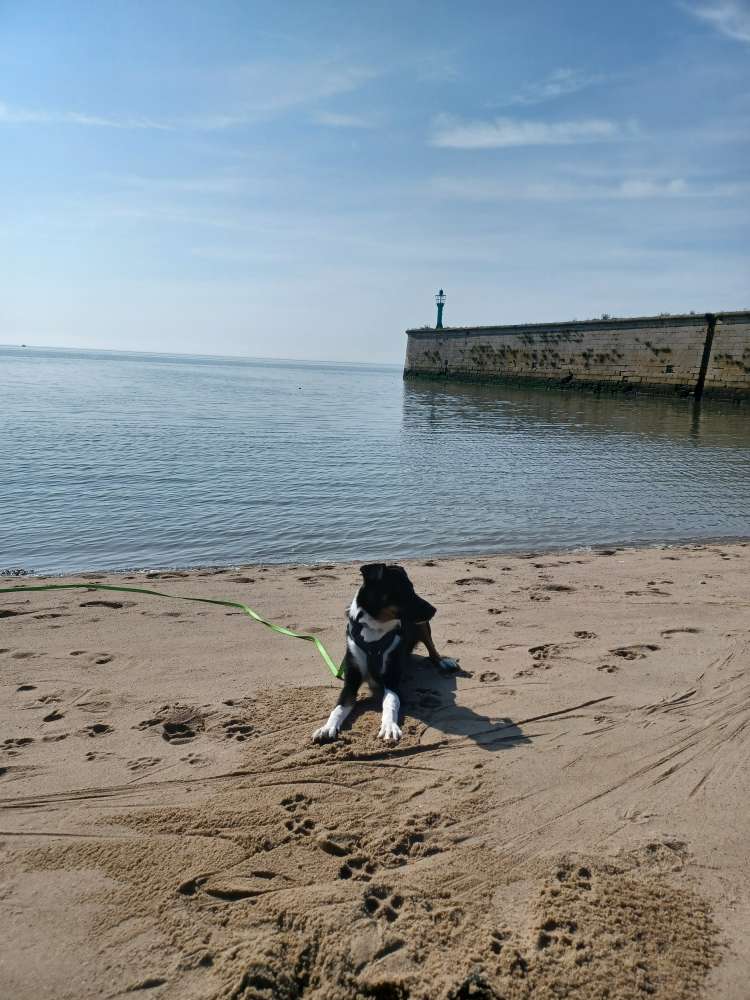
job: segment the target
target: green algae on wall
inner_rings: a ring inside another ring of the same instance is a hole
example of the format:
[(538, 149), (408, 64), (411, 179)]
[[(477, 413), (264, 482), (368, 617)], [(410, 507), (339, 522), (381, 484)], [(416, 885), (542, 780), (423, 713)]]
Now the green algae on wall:
[(407, 347), (404, 377), (501, 382), (600, 392), (639, 393), (693, 396), (702, 390), (706, 396), (750, 400), (750, 311), (701, 315), (690, 314), (526, 325), (407, 330)]

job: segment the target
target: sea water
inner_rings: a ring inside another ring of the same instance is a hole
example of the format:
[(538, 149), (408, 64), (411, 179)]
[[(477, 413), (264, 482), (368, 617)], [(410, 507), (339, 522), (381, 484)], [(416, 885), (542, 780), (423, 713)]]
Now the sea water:
[(396, 560), (408, 557), (729, 538), (750, 535), (750, 416), (747, 407), (642, 397), (626, 399), (494, 386), (402, 381), (401, 367), (27, 348), (0, 348), (0, 567), (50, 573), (101, 569), (348, 560)]

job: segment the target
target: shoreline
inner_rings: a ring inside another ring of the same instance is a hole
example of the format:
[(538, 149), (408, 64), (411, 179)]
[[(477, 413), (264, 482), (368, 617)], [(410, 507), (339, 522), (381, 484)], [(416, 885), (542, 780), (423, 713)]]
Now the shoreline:
[(114, 576), (129, 574), (137, 575), (170, 572), (196, 573), (209, 570), (238, 571), (260, 567), (297, 568), (314, 568), (328, 565), (357, 567), (364, 562), (413, 563), (426, 559), (437, 559), (444, 562), (465, 559), (518, 558), (595, 553), (605, 549), (613, 549), (618, 552), (682, 548), (700, 548), (709, 545), (740, 545), (750, 542), (749, 535), (723, 535), (672, 540), (595, 542), (587, 545), (522, 547), (497, 550), (478, 549), (453, 553), (431, 552), (406, 556), (400, 559), (365, 557), (354, 559), (325, 559), (294, 561), (290, 560), (257, 562), (247, 561), (234, 561), (227, 563), (143, 565), (137, 566), (102, 567), (90, 566), (84, 569), (55, 571), (28, 570), (23, 567), (0, 568), (0, 588), (7, 580), (40, 579), (64, 579), (91, 574)]
[[(510, 1000), (609, 988), (613, 1000), (632, 1000), (649, 983), (657, 1000), (711, 997), (745, 1000), (750, 954), (743, 929), (750, 917), (747, 826), (750, 682), (747, 678), (750, 541), (404, 559), (418, 593), (439, 609), (432, 628), (439, 651), (460, 659), (460, 674), (441, 677), (419, 656), (402, 688), (403, 740), (395, 748), (378, 741), (379, 707), (364, 695), (336, 744), (315, 747), (309, 737), (329, 713), (339, 688), (310, 644), (282, 637), (230, 609), (137, 595), (78, 591), (0, 594), (0, 887), (7, 915), (0, 992), (21, 999), (69, 1000), (142, 989), (165, 999), (302, 994), (334, 1000), (382, 995), (441, 1000), (483, 984)], [(318, 636), (335, 659), (343, 652), (344, 610), (360, 577), (356, 563), (291, 564), (92, 574), (99, 580), (244, 601), (271, 621)], [(6, 586), (69, 577), (5, 577)]]

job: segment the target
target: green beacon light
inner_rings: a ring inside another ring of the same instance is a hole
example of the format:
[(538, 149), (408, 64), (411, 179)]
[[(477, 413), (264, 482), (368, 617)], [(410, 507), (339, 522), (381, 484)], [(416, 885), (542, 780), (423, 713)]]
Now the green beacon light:
[(443, 324), (442, 319), (444, 306), (446, 297), (442, 287), (435, 296), (435, 300), (437, 307), (437, 316), (436, 329), (443, 329)]

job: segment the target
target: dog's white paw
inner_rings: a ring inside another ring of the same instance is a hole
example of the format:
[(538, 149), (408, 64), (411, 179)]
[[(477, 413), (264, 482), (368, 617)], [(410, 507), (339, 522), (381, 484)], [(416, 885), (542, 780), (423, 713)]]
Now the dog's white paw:
[(340, 731), (338, 726), (331, 724), (326, 724), (318, 729), (313, 733), (312, 740), (318, 743), (324, 742), (336, 739)]
[(451, 672), (459, 670), (459, 661), (453, 658), (447, 657), (442, 657), (438, 664), (440, 669), (447, 672)]
[(401, 738), (402, 732), (401, 728), (396, 723), (383, 721), (378, 734), (378, 737), (386, 741), (391, 741), (396, 742)]

